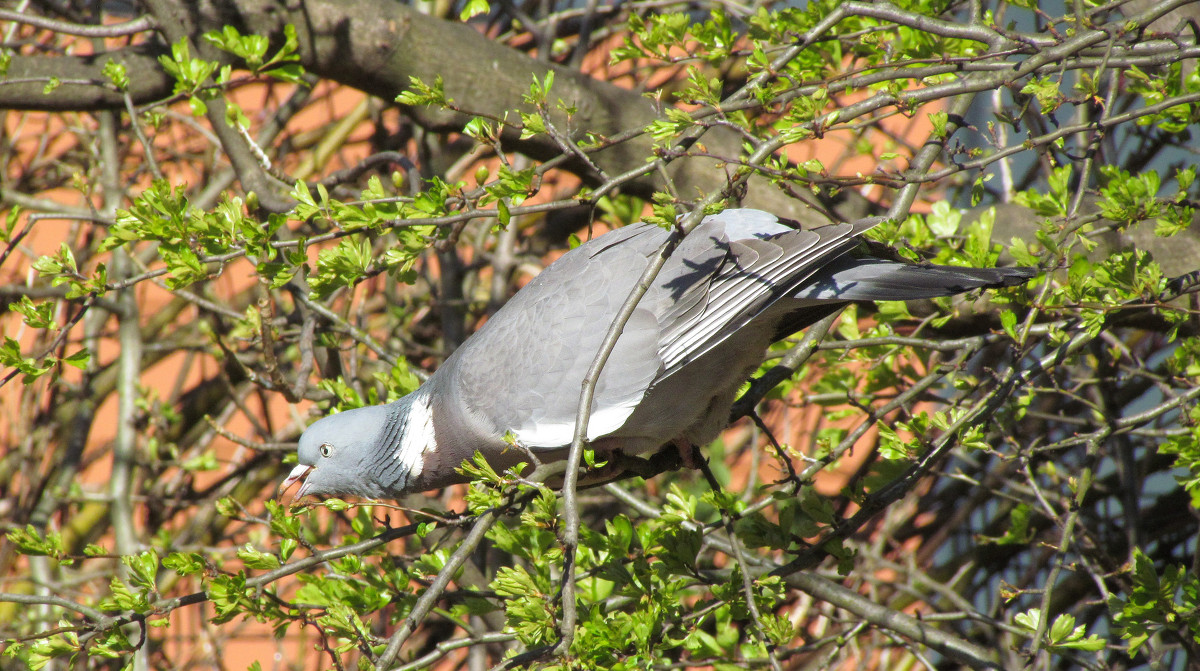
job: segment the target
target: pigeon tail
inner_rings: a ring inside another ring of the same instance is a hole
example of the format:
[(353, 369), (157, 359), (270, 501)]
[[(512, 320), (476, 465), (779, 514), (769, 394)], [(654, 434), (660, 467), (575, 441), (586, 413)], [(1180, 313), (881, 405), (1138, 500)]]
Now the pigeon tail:
[(880, 259), (845, 256), (829, 264), (797, 291), (792, 294), (792, 298), (822, 301), (854, 301), (913, 300), (954, 295), (978, 288), (1016, 286), (1037, 274), (1037, 268), (1016, 267), (1008, 268), (977, 268), (903, 263)]

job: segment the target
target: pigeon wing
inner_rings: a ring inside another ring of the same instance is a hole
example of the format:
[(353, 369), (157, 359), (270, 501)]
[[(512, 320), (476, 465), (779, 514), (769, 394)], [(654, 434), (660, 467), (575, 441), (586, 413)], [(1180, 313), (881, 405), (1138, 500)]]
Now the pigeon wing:
[[(724, 251), (724, 259), (695, 302), (683, 301), (662, 314), (660, 322), (660, 356), (664, 366), (664, 374), (668, 376), (734, 335), (776, 301), (793, 293), (824, 266), (858, 245), (856, 238), (865, 228), (846, 224), (830, 225), (811, 230), (795, 230), (776, 225), (748, 228), (743, 225), (709, 227), (705, 234)], [(735, 216), (745, 211), (733, 210), (721, 214)]]
[[(638, 224), (608, 233), (563, 256), (524, 287), (448, 360), (438, 373), (452, 375), (457, 400), (482, 431), (493, 436), (510, 430), (525, 447), (555, 449), (571, 443), (582, 382), (611, 324), (651, 258), (670, 233), (654, 225)], [(619, 430), (652, 385), (737, 333), (774, 301), (788, 294), (823, 265), (855, 246), (858, 229), (846, 223), (803, 232), (781, 225), (773, 215), (752, 210), (729, 210), (706, 218), (672, 254), (625, 327), (597, 382), (588, 427), (589, 440)]]
[[(492, 434), (511, 431), (522, 445), (531, 448), (558, 448), (571, 443), (583, 380), (592, 363), (608, 329), (666, 232), (654, 226), (630, 226), (593, 240), (562, 257), (526, 285), (446, 362), (456, 382), (456, 395), (469, 415)], [(589, 440), (612, 432), (623, 424), (663, 368), (657, 354), (658, 320), (649, 307), (638, 307), (627, 324), (597, 381), (588, 428)]]

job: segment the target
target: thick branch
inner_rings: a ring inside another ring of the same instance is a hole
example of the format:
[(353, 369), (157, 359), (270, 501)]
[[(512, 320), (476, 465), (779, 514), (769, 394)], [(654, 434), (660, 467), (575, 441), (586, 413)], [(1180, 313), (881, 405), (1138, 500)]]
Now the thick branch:
[[(6, 76), (0, 80), (0, 107), (13, 110), (89, 111), (124, 108), (124, 97), (102, 72), (109, 59), (125, 66), (129, 77), (129, 94), (135, 104), (143, 104), (168, 97), (172, 94), (174, 82), (163, 70), (156, 57), (166, 52), (159, 45), (144, 44), (96, 55), (58, 57), (13, 55)], [(50, 91), (44, 91), (53, 76), (63, 83)]]

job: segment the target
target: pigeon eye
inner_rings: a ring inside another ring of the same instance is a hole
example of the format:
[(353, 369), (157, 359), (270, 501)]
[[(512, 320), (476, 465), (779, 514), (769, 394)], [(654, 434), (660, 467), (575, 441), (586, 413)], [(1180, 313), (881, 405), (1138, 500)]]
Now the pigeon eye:
[(321, 456), (327, 458), (331, 456), (333, 446), (329, 443), (322, 443), (319, 448)]

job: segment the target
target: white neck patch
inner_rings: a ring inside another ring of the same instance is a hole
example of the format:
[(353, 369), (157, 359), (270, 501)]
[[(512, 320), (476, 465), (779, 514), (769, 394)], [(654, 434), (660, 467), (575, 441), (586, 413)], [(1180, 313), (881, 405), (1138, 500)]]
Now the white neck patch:
[(431, 394), (422, 386), (410, 395), (412, 401), (407, 410), (407, 416), (402, 418), (403, 430), (399, 445), (392, 456), (406, 468), (407, 480), (411, 480), (420, 474), (423, 468), (423, 454), (426, 450), (435, 448), (435, 438), (431, 403), (432, 399)]

